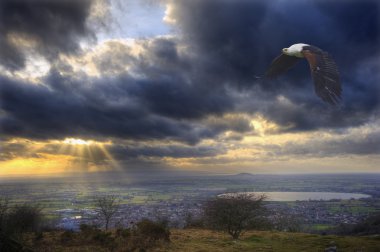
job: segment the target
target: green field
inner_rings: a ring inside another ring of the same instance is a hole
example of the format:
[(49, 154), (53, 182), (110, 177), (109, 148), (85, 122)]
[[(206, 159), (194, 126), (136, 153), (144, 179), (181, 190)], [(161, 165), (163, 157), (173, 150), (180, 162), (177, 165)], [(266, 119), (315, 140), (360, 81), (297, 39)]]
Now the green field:
[(333, 227), (332, 225), (326, 224), (314, 224), (311, 228), (312, 230), (321, 231), (327, 230)]

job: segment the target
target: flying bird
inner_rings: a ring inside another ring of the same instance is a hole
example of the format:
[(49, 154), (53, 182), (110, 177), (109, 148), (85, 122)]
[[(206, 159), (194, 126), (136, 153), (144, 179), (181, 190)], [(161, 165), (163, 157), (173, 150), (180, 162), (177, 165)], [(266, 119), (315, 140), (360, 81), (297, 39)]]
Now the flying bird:
[(306, 58), (310, 66), (312, 76), (314, 83), (315, 93), (324, 101), (330, 104), (335, 105), (339, 103), (341, 97), (342, 89), (338, 69), (336, 64), (329, 54), (317, 47), (307, 44), (300, 43), (289, 46), (291, 47), (282, 49), (282, 54), (275, 58), (271, 64), (265, 75), (266, 77), (273, 78), (284, 73), (294, 66), (297, 62), (303, 58)]

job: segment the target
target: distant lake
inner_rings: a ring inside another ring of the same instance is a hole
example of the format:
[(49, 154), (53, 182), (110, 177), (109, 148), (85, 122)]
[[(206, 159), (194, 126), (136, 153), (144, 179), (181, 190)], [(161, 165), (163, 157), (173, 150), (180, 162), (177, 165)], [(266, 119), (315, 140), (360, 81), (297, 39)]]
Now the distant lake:
[(325, 192), (239, 192), (237, 193), (230, 193), (222, 194), (220, 195), (230, 196), (242, 193), (249, 194), (253, 193), (257, 195), (265, 194), (269, 198), (265, 201), (295, 201), (320, 200), (324, 200), (341, 199), (339, 200), (355, 199), (368, 198), (372, 196), (364, 194), (356, 193), (347, 193)]

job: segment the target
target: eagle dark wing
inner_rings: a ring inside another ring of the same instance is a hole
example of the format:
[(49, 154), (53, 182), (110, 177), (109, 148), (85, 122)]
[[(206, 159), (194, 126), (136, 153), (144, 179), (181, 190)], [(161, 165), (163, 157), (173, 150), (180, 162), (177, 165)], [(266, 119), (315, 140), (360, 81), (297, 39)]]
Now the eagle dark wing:
[(328, 53), (316, 47), (312, 46), (305, 46), (301, 52), (308, 61), (310, 66), (311, 72), (314, 82), (315, 91), (318, 96), (324, 101), (333, 105), (338, 104), (341, 97), (342, 89), (338, 69), (336, 64)]
[(284, 73), (294, 66), (294, 65), (301, 59), (296, 57), (285, 55), (287, 54), (282, 54), (280, 55), (274, 59), (270, 66), (265, 75), (266, 77), (273, 78), (283, 73)]

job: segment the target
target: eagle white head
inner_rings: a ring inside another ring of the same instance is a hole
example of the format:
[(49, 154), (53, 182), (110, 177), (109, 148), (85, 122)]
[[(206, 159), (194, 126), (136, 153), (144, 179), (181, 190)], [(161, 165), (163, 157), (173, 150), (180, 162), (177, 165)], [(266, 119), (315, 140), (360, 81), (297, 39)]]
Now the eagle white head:
[(310, 46), (307, 44), (302, 43), (292, 44), (289, 48), (283, 48), (282, 51), (285, 54), (289, 56), (293, 56), (297, 57), (302, 58), (304, 57), (302, 53), (301, 53), (305, 46)]

